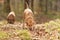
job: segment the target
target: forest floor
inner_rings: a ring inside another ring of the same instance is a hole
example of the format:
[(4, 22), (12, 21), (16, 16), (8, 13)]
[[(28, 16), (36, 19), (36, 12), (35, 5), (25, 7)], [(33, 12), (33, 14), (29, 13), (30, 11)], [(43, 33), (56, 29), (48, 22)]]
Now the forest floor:
[(8, 24), (4, 21), (0, 21), (0, 40), (60, 40), (60, 20), (58, 19), (54, 20), (52, 20), (46, 23), (42, 24), (37, 24), (33, 26), (33, 30), (31, 32), (27, 27), (26, 25), (24, 29), (23, 28), (23, 23), (18, 22), (14, 24)]

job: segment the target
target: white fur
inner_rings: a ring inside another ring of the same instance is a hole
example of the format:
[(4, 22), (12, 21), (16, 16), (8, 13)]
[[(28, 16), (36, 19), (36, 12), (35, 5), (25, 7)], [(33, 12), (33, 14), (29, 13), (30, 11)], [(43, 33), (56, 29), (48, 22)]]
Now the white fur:
[(12, 15), (11, 14), (15, 16), (15, 14), (12, 10), (12, 12), (10, 12), (8, 16)]
[(34, 13), (30, 10), (32, 9), (27, 8), (27, 10), (26, 8), (24, 12), (28, 13), (29, 12)]

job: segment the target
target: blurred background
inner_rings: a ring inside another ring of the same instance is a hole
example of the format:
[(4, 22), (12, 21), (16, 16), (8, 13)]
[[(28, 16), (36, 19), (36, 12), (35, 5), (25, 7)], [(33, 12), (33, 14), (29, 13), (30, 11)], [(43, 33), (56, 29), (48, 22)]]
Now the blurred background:
[(33, 11), (34, 15), (34, 17), (37, 23), (43, 23), (47, 22), (51, 20), (58, 19), (60, 18), (60, 0), (0, 0), (0, 20), (5, 20), (7, 16), (9, 13), (9, 12), (14, 11), (16, 15), (16, 20), (22, 22), (23, 18), (23, 14), (24, 10), (26, 7), (25, 2), (28, 2), (29, 8)]

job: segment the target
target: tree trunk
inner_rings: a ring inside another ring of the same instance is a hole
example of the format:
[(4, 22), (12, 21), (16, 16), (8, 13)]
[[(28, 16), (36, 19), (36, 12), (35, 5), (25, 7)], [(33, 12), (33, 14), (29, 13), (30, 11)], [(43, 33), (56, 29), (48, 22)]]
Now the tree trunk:
[(33, 12), (33, 8), (34, 0), (31, 0), (31, 8)]
[(58, 0), (56, 0), (55, 10), (57, 13), (57, 6)]
[(6, 13), (9, 13), (11, 11), (10, 4), (10, 0), (4, 0), (4, 9)]
[(45, 14), (47, 14), (48, 8), (47, 9), (48, 1), (49, 0), (46, 0), (46, 6), (45, 4), (46, 11), (45, 9)]
[(40, 2), (41, 13), (42, 11), (43, 13), (43, 3), (42, 5), (43, 1), (44, 0), (39, 0)]
[(52, 12), (52, 2), (50, 2), (50, 9)]

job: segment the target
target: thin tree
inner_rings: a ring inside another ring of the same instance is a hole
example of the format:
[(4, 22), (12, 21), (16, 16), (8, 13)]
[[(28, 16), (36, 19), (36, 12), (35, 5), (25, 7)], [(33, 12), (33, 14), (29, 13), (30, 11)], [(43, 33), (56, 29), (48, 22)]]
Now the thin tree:
[(57, 11), (57, 6), (58, 0), (56, 0), (55, 11)]
[(42, 5), (43, 1), (44, 0), (39, 0), (40, 2), (41, 13), (43, 10), (43, 3)]
[(11, 11), (10, 4), (10, 0), (4, 0), (4, 8), (5, 12), (9, 13)]
[(31, 0), (31, 8), (33, 12), (33, 10), (34, 0)]
[(48, 1), (49, 0), (46, 0), (46, 6), (45, 4), (46, 11), (45, 9), (45, 14), (47, 14), (48, 8), (47, 9)]

